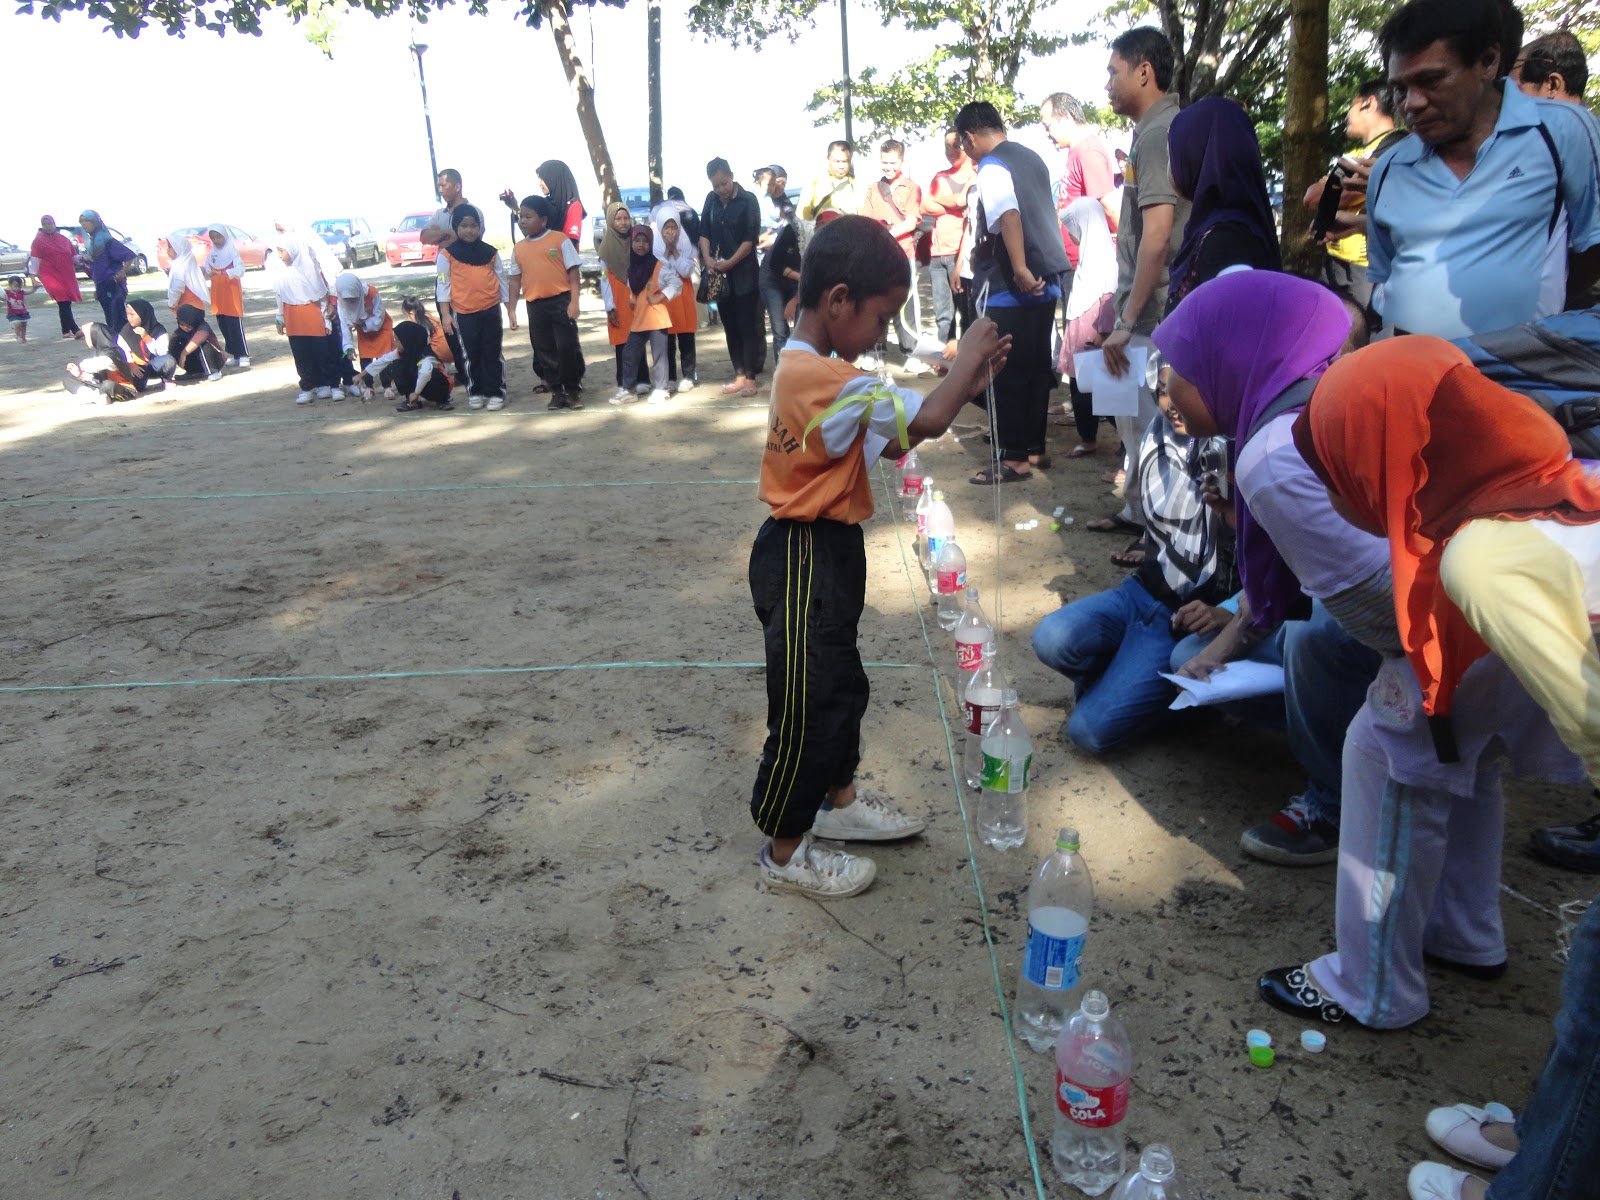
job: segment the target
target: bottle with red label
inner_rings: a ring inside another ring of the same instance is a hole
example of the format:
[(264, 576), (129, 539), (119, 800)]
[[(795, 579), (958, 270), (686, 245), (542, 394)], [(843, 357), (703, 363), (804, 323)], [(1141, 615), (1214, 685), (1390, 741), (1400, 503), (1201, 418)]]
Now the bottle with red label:
[(967, 597), (967, 579), (965, 555), (953, 536), (942, 539), (935, 564), (937, 605), (937, 617), (940, 628), (953, 632), (961, 621)]
[(959, 692), (964, 687), (971, 674), (979, 668), (983, 648), (993, 637), (993, 630), (984, 613), (979, 602), (979, 589), (969, 586), (966, 590), (966, 600), (964, 610), (954, 631), (958, 666), (957, 687)]
[(898, 464), (902, 512), (909, 519), (914, 513), (922, 493), (924, 481), (923, 471), (914, 448), (899, 460)]
[(1057, 1044), (1056, 1100), (1057, 1115), (1051, 1155), (1060, 1178), (1091, 1197), (1101, 1195), (1121, 1180), (1125, 1167), (1123, 1124), (1127, 1113), (1132, 1065), (1131, 1045), (1125, 1028), (1110, 1013), (1110, 1005), (1103, 992), (1091, 991), (1084, 996), (1081, 1008), (1063, 1028)]
[(963, 757), (964, 774), (968, 787), (981, 789), (983, 760), (981, 745), (984, 732), (999, 714), (1004, 692), (1008, 685), (997, 661), (996, 645), (991, 637), (982, 648), (978, 669), (972, 672), (963, 692), (964, 720), (966, 735)]
[(934, 480), (931, 475), (923, 478), (920, 494), (915, 505), (916, 543), (919, 563), (925, 572), (931, 569), (927, 532), (928, 517), (933, 505)]
[(943, 544), (954, 537), (953, 515), (946, 501), (943, 491), (934, 489), (925, 526), (925, 544), (927, 548), (927, 558), (924, 563), (930, 592), (937, 595), (937, 575), (936, 566)]

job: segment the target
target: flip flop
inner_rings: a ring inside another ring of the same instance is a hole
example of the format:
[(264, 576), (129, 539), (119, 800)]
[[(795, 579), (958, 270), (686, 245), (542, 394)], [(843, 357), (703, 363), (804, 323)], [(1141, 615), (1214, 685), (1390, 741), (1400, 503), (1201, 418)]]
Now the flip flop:
[(1142, 565), (1145, 560), (1145, 553), (1142, 540), (1131, 543), (1122, 551), (1113, 553), (1108, 557), (1114, 565), (1127, 569), (1134, 569)]
[(1098, 443), (1080, 443), (1068, 452), (1067, 458), (1078, 458), (1092, 456), (1100, 452)]
[(1120, 534), (1125, 533), (1136, 534), (1142, 538), (1144, 531), (1141, 526), (1122, 517), (1119, 512), (1087, 523), (1083, 527), (1091, 532)]
[[(1031, 470), (1027, 472), (1020, 472), (1009, 464), (1001, 463), (997, 482), (1006, 483), (1024, 481), (1030, 479), (1033, 474)], [(980, 486), (988, 486), (996, 482), (989, 470), (981, 470), (969, 479), (969, 483)]]

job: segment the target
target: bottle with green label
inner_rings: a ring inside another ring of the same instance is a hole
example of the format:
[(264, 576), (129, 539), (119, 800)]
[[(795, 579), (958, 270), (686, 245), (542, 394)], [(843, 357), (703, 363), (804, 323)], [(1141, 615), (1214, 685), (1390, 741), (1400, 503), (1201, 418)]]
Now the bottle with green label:
[(1008, 687), (1002, 694), (1000, 712), (984, 731), (980, 744), (982, 758), (978, 812), (978, 829), (980, 840), (997, 849), (1006, 850), (1020, 846), (1025, 841), (1028, 823), (1026, 797), (1032, 760), (1032, 741), (1022, 717), (1016, 690)]

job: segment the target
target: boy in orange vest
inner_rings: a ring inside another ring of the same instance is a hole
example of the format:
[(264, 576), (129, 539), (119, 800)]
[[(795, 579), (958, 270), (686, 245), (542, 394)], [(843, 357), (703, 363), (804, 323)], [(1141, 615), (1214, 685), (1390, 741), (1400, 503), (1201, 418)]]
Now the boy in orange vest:
[(910, 264), (892, 234), (878, 221), (845, 215), (818, 229), (802, 261), (798, 319), (774, 377), (759, 493), (773, 513), (756, 536), (748, 568), (753, 600), (764, 630), (767, 660), (768, 732), (752, 795), (751, 814), (768, 841), (758, 867), (764, 887), (827, 899), (855, 895), (872, 883), (876, 866), (870, 859), (818, 846), (811, 838), (874, 841), (900, 840), (922, 831), (924, 823), (854, 789), (862, 721), (870, 691), (857, 646), (857, 627), (865, 600), (866, 564), (861, 523), (874, 512), (869, 472), (878, 457), (897, 457), (925, 438), (938, 436), (1004, 365), (1011, 344), (988, 319), (977, 321), (963, 338), (949, 374), (926, 399), (856, 369), (851, 362), (875, 346), (907, 299)]
[(584, 407), (577, 394), (586, 369), (576, 324), (579, 312), (580, 258), (572, 242), (560, 231), (549, 228), (554, 212), (547, 198), (532, 195), (522, 199), (518, 212), (518, 224), (524, 237), (513, 246), (513, 262), (508, 271), (513, 291), (519, 290), (525, 301), (536, 374), (552, 389), (548, 408), (552, 410)]

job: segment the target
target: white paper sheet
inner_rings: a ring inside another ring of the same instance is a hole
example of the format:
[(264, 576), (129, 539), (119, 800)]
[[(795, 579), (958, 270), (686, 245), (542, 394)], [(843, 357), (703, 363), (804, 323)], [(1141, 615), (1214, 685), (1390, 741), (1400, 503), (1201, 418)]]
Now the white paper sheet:
[(1162, 677), (1174, 683), (1181, 691), (1169, 708), (1175, 710), (1283, 693), (1285, 686), (1285, 675), (1282, 666), (1245, 660), (1231, 663), (1221, 670), (1213, 673), (1208, 680), (1200, 681), (1168, 673), (1161, 673)]
[(1129, 345), (1126, 349), (1130, 368), (1121, 378), (1112, 376), (1106, 369), (1103, 350), (1094, 350), (1077, 353), (1073, 357), (1074, 377), (1080, 390), (1091, 393), (1093, 414), (1097, 416), (1137, 416), (1139, 412), (1139, 390), (1147, 375), (1148, 347)]

